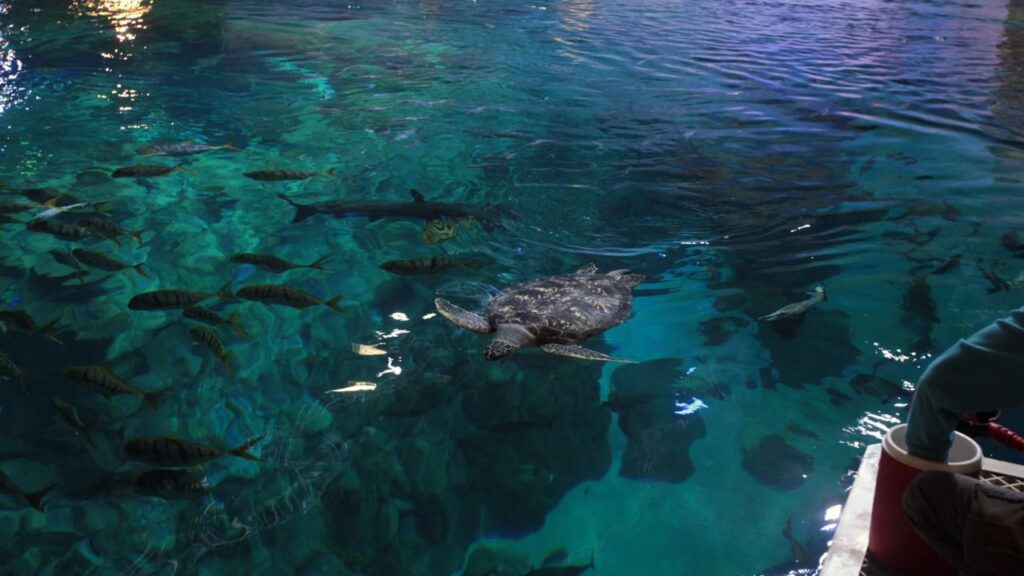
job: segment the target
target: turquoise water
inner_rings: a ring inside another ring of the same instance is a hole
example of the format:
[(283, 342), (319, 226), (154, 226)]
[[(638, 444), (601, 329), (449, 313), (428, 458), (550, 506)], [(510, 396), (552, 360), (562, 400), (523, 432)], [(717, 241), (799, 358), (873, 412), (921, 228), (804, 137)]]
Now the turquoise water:
[[(523, 574), (541, 564), (595, 564), (594, 574), (667, 576), (814, 573), (862, 451), (904, 414), (910, 388), (929, 356), (1020, 303), (1015, 280), (1024, 268), (1008, 232), (1024, 231), (1024, 5), (914, 2), (628, 2), (620, 0), (333, 3), (329, 2), (85, 0), (67, 2), (0, 0), (0, 200), (27, 203), (33, 187), (61, 190), (58, 206), (87, 203), (52, 218), (59, 223), (106, 216), (143, 239), (67, 241), (26, 227), (44, 206), (4, 215), (0, 233), (1, 308), (27, 311), (39, 326), (57, 319), (60, 344), (7, 322), (0, 349), (25, 375), (0, 382), (0, 469), (26, 493), (56, 484), (39, 513), (9, 489), (0, 494), (0, 572), (7, 574)], [(479, 312), (500, 289), (588, 264), (645, 273), (630, 319), (587, 345), (639, 364), (599, 364), (525, 350), (498, 364), (483, 360), (487, 340), (433, 315), (435, 294)], [(325, 300), (340, 294), (344, 313), (211, 298), (203, 303), (226, 317), (235, 312), (251, 339), (218, 325), (231, 370), (191, 338), (180, 311), (131, 311), (131, 297), (160, 288), (212, 293), (283, 281)], [(208, 490), (151, 493), (136, 480), (151, 467), (124, 456), (126, 439), (172, 435), (224, 449), (257, 437), (256, 462), (227, 456), (184, 471)], [(469, 204), (482, 212), (446, 242), (426, 244), (423, 221), (316, 216), (293, 224), (294, 203), (342, 200), (409, 202), (412, 187), (432, 201)], [(60, 374), (74, 365), (102, 365), (138, 389), (163, 391), (155, 411), (133, 395), (106, 398)], [(144, 268), (77, 276), (48, 253), (84, 247)], [(398, 276), (377, 267), (386, 260), (442, 255), (474, 264), (424, 276)], [(328, 253), (326, 271), (299, 269), (280, 275), (229, 261), (241, 252), (266, 252), (305, 265)], [(777, 327), (757, 320), (821, 285), (829, 296), (798, 321)], [(139, 146), (188, 140), (241, 147), (185, 157), (139, 156)], [(112, 179), (112, 170), (141, 162), (186, 168), (161, 177)], [(53, 409), (55, 396), (71, 403), (90, 430), (93, 448)], [(306, 181), (260, 182), (242, 173), (268, 169), (317, 172)], [(993, 292), (982, 272), (994, 270), (1009, 289)], [(383, 355), (356, 355), (355, 344), (375, 345)], [(354, 383), (372, 383), (376, 389), (332, 393)], [(933, 272), (958, 253), (961, 265)]]

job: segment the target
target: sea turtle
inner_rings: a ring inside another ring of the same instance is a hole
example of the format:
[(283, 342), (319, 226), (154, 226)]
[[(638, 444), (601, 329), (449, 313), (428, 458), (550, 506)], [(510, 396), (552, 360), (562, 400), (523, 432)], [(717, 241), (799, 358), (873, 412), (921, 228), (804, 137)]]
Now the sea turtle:
[(496, 333), (484, 352), (487, 360), (497, 360), (508, 356), (524, 345), (537, 345), (545, 352), (588, 360), (625, 361), (579, 346), (583, 341), (625, 321), (629, 316), (632, 305), (632, 288), (645, 280), (643, 275), (621, 270), (598, 274), (596, 265), (589, 264), (571, 274), (546, 277), (512, 287), (490, 302), (484, 317), (460, 308), (441, 298), (435, 300), (437, 311), (457, 326), (483, 334)]

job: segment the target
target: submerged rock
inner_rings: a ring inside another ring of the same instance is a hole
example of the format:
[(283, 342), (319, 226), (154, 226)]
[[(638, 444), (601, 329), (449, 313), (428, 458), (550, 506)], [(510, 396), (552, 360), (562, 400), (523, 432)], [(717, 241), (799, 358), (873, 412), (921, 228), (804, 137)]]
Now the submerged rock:
[(695, 471), (695, 466), (689, 454), (690, 446), (697, 440), (706, 436), (706, 428), (703, 418), (698, 414), (691, 414), (669, 423), (646, 429), (630, 437), (622, 460), (619, 475), (626, 478), (670, 482), (683, 482)]
[(800, 486), (813, 471), (813, 457), (787, 443), (780, 435), (772, 434), (763, 437), (755, 446), (743, 450), (742, 467), (760, 483), (779, 490), (791, 490)]

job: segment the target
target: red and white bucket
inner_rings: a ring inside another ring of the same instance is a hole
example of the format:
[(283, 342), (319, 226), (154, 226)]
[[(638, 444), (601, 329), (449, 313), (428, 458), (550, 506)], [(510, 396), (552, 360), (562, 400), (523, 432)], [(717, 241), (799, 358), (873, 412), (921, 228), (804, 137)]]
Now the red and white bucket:
[(957, 570), (919, 537), (905, 516), (902, 504), (904, 494), (910, 482), (921, 472), (935, 470), (946, 471), (974, 476), (979, 474), (982, 464), (982, 452), (980, 446), (966, 435), (957, 432), (946, 463), (923, 459), (909, 454), (906, 447), (906, 424), (900, 424), (889, 430), (884, 440), (878, 471), (872, 511), (868, 549), (874, 557), (889, 567), (909, 576), (948, 576), (957, 574)]

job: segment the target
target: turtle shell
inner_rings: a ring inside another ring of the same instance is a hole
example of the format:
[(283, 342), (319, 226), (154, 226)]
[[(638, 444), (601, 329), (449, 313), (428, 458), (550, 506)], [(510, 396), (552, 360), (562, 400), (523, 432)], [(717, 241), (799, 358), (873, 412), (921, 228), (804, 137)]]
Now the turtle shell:
[(632, 286), (617, 275), (576, 273), (575, 274), (547, 277), (510, 288), (490, 303), (486, 313), (487, 321), (495, 328), (501, 324), (518, 324), (527, 329), (536, 339), (537, 344), (580, 342), (600, 333), (625, 321), (630, 315), (632, 304)]

